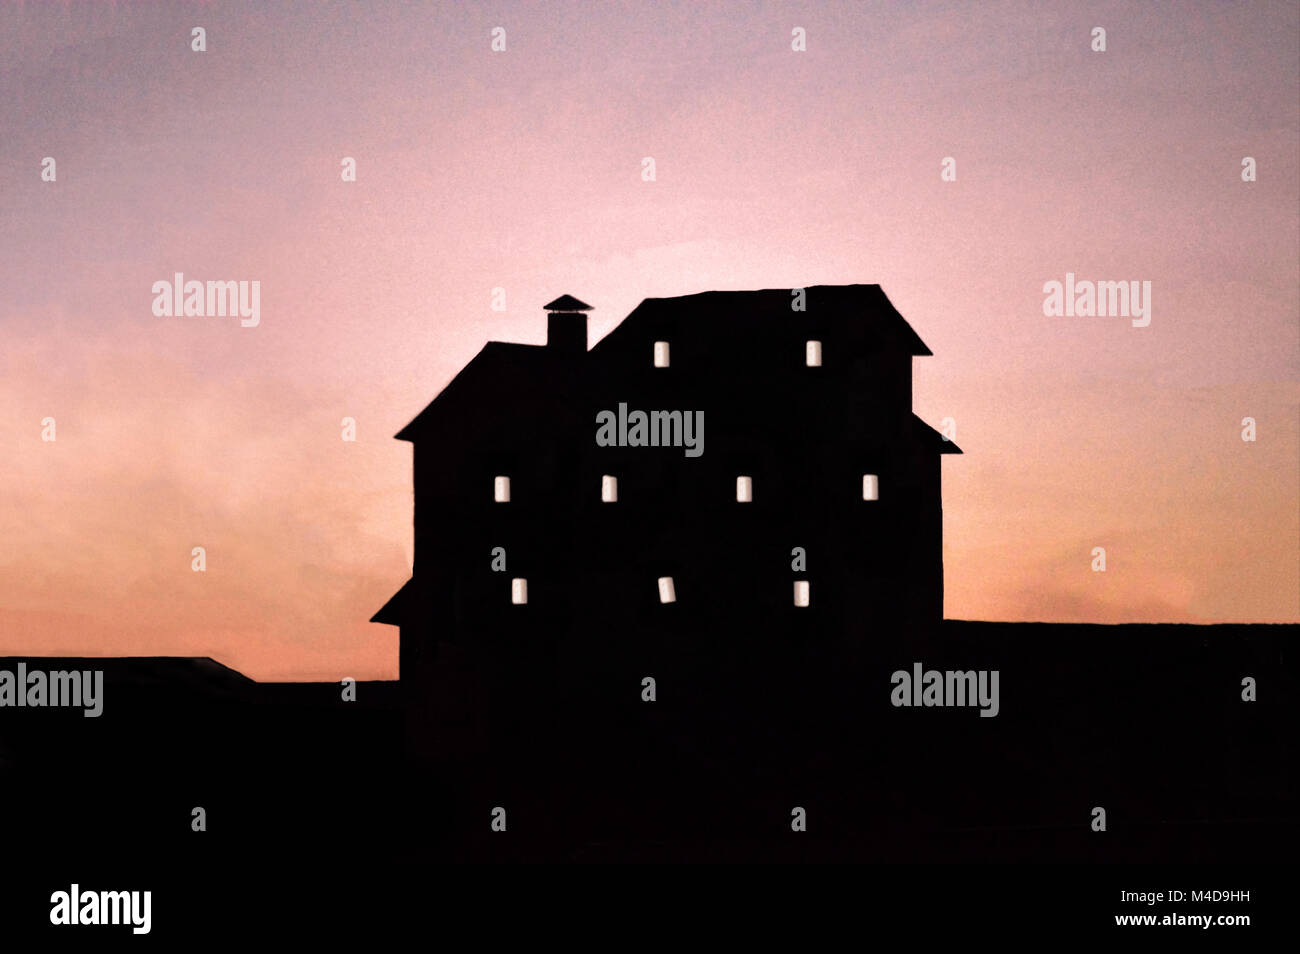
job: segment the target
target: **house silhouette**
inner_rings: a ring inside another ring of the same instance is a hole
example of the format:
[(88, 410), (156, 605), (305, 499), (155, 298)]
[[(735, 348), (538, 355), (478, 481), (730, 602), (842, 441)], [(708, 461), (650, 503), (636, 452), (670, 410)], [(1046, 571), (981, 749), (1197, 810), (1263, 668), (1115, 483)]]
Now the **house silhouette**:
[[(245, 864), (251, 846), (291, 843), (305, 860), (320, 846), (398, 846), (408, 860), (995, 860), (1192, 861), (1290, 858), (1297, 838), (1294, 775), (1295, 625), (1102, 625), (943, 620), (941, 455), (959, 451), (910, 413), (911, 358), (930, 352), (876, 286), (841, 286), (792, 290), (718, 292), (646, 302), (588, 351), (586, 305), (568, 295), (549, 303), (546, 346), (491, 343), (397, 436), (414, 444), (416, 552), (412, 577), (373, 619), (401, 626), (399, 682), (259, 684), (209, 659), (0, 658), (0, 670), (104, 670), (104, 708), (95, 719), (74, 708), (0, 708), (0, 773), (22, 783), (0, 786), (0, 808), (29, 857), (82, 858), (137, 854)], [(995, 718), (969, 705), (897, 705), (893, 676), (919, 668), (1001, 674), (1002, 698)], [(194, 806), (204, 807), (215, 839), (190, 828)], [(98, 786), (88, 799), (88, 781), (129, 773), (131, 784)], [(499, 809), (509, 814), (509, 836), (489, 825)], [(1092, 828), (1095, 806), (1109, 813), (1108, 831)], [(1262, 687), (1257, 701), (1242, 696), (1245, 678)], [(636, 441), (635, 411), (651, 412)]]
[[(463, 693), (465, 705), (523, 707), (523, 686), (538, 674), (589, 701), (622, 699), (648, 675), (707, 693), (719, 677), (786, 663), (783, 649), (867, 652), (937, 626), (943, 615), (941, 456), (961, 451), (911, 413), (912, 357), (932, 354), (876, 284), (721, 292), (645, 300), (613, 331), (588, 351), (586, 304), (566, 294), (548, 304), (545, 346), (490, 342), (396, 437), (413, 443), (415, 548), (412, 576), (372, 619), (400, 627), (400, 681), (412, 694)], [(437, 661), (450, 649), (457, 659), (474, 658), (478, 672), (439, 680)], [(597, 440), (601, 415), (618, 422), (616, 441)], [(637, 411), (648, 415), (644, 444), (636, 444)], [(509, 670), (518, 676), (512, 685), (484, 686)], [(693, 450), (673, 437), (696, 437)], [(703, 433), (684, 434), (693, 421)]]

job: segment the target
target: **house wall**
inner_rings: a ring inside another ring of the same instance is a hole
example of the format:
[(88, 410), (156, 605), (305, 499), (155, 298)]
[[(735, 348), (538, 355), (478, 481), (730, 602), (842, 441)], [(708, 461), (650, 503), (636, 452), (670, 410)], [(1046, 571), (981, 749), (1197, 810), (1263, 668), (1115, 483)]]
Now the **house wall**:
[[(899, 638), (901, 627), (940, 619), (942, 586), (939, 455), (915, 435), (910, 411), (911, 357), (842, 342), (824, 331), (824, 367), (804, 366), (803, 332), (787, 336), (785, 361), (755, 341), (736, 348), (674, 336), (670, 368), (653, 368), (653, 341), (678, 329), (662, 320), (636, 330), (637, 340), (591, 354), (579, 365), (537, 352), (528, 385), (497, 380), (462, 389), (457, 401), (467, 410), (415, 447), (417, 573), (425, 620), (403, 629), (403, 674), (431, 661), (431, 641), (468, 642), (551, 667), (562, 663), (576, 681), (603, 667), (638, 669), (665, 655), (698, 652), (701, 645), (745, 649), (775, 622), (793, 638), (851, 639), (867, 643)], [(680, 448), (596, 446), (596, 414), (623, 402), (632, 410), (704, 411), (704, 454), (691, 458)], [(674, 576), (679, 603), (660, 605), (655, 581), (661, 576)], [(862, 473), (880, 475), (881, 500), (861, 500)], [(793, 580), (808, 579), (813, 599), (807, 609), (793, 606)], [(618, 477), (618, 503), (602, 503), (599, 490), (604, 473)], [(754, 501), (736, 503), (735, 480), (740, 473), (753, 478)], [(493, 477), (511, 476), (511, 502), (493, 502)], [(510, 603), (510, 580), (528, 579), (528, 605)], [(807, 573), (791, 571), (791, 550), (798, 545), (807, 551)], [(491, 551), (505, 547), (507, 571), (492, 572)]]

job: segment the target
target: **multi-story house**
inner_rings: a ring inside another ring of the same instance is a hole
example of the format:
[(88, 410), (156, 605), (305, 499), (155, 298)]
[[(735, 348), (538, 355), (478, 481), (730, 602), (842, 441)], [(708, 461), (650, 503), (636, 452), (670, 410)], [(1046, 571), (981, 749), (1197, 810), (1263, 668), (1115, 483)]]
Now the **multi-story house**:
[(549, 303), (546, 346), (490, 342), (397, 437), (414, 445), (414, 575), (372, 619), (400, 626), (401, 681), (421, 685), (441, 643), (593, 689), (692, 660), (739, 661), (794, 643), (845, 646), (897, 643), (911, 629), (937, 623), (943, 615), (941, 456), (961, 451), (911, 413), (912, 357), (932, 354), (877, 285), (852, 285), (702, 294), (644, 301), (611, 333), (588, 350), (586, 305), (567, 295)]

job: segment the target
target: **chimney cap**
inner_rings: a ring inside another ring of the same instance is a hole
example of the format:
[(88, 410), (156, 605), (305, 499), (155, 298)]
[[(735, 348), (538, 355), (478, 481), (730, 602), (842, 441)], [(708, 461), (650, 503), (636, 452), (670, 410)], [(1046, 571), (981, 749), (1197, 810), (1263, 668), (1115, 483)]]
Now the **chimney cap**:
[(591, 311), (592, 307), (569, 295), (565, 294), (544, 306), (545, 310), (553, 312), (570, 312)]

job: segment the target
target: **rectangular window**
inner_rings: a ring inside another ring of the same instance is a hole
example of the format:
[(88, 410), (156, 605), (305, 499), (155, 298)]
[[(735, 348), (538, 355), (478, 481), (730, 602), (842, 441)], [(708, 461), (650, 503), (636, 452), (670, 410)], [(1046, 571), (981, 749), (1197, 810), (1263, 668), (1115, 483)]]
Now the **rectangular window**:
[(863, 478), (862, 499), (868, 501), (874, 501), (878, 500), (878, 476), (874, 474), (864, 474)]
[(654, 344), (654, 366), (658, 368), (664, 368), (669, 367), (669, 343), (665, 341), (656, 341)]
[(819, 367), (822, 363), (822, 344), (820, 341), (810, 340), (806, 342), (806, 365), (810, 367)]
[(747, 476), (738, 476), (736, 479), (736, 498), (737, 502), (752, 502), (752, 479)]
[(514, 578), (511, 582), (511, 600), (513, 604), (527, 604), (527, 580), (524, 578)]
[(501, 503), (510, 501), (510, 478), (507, 476), (496, 476), (494, 479), (494, 498), (495, 502)]
[(797, 607), (808, 607), (810, 603), (809, 581), (794, 581), (794, 605)]
[(674, 582), (672, 577), (660, 577), (658, 581), (659, 598), (661, 603), (674, 603), (676, 600)]
[(617, 502), (618, 496), (618, 482), (615, 476), (607, 475), (602, 476), (601, 491), (601, 497), (602, 501), (608, 503), (613, 502)]

